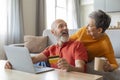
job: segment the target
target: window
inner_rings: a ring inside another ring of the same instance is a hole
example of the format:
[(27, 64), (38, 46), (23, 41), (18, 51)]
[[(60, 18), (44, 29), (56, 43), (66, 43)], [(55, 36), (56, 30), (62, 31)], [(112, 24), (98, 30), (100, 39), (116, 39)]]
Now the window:
[(56, 19), (62, 19), (66, 21), (69, 29), (76, 29), (78, 27), (77, 22), (77, 17), (76, 19), (77, 16), (75, 0), (46, 0), (46, 9), (47, 7), (46, 12), (47, 16), (46, 14), (47, 18), (46, 16), (47, 22), (46, 21), (47, 27), (47, 29), (50, 29), (51, 27), (52, 22)]
[(0, 23), (1, 21), (0, 28), (0, 35), (1, 37), (4, 36), (5, 30), (6, 32), (7, 20), (7, 0), (1, 0), (0, 3)]
[(52, 22), (56, 19), (60, 19), (58, 18), (63, 19), (66, 21), (67, 19), (66, 15), (67, 17), (67, 6), (66, 8), (67, 4), (66, 5), (67, 1), (68, 0), (48, 0), (46, 1), (46, 5), (47, 9), (46, 12), (47, 16), (46, 14), (47, 18), (47, 28), (50, 29), (51, 27)]
[(66, 16), (67, 12), (66, 3), (67, 0), (56, 0), (56, 7), (55, 5), (56, 9), (56, 19), (61, 18), (66, 20)]

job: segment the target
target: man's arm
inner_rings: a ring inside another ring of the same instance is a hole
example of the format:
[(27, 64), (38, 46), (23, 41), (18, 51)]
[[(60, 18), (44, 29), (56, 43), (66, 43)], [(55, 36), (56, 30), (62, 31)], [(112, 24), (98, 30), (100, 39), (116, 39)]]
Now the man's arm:
[(73, 66), (69, 64), (68, 64), (66, 60), (62, 58), (62, 60), (61, 58), (58, 62), (58, 68), (68, 71), (73, 71), (80, 72), (84, 72), (85, 68), (84, 65), (85, 67), (85, 62), (82, 60), (75, 60), (75, 66)]
[(85, 71), (85, 67), (86, 63), (82, 60), (75, 60), (75, 70), (73, 67), (73, 71), (84, 72)]
[(39, 53), (38, 55), (32, 57), (33, 64), (34, 63), (35, 63), (46, 60), (47, 58), (43, 53)]

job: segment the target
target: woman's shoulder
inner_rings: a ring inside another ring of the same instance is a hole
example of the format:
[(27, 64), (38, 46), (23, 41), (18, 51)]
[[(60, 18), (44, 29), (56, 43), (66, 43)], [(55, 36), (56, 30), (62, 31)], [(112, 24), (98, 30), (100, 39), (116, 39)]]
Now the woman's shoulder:
[(77, 35), (78, 35), (86, 31), (86, 26), (84, 26), (80, 28), (74, 33)]
[(109, 37), (105, 32), (104, 35), (100, 40), (101, 41), (107, 43), (105, 44), (110, 44), (111, 42)]
[(77, 30), (80, 31), (86, 30), (86, 26), (84, 26), (80, 28)]
[(104, 33), (103, 38), (104, 39), (110, 40), (109, 39), (109, 37), (107, 33)]

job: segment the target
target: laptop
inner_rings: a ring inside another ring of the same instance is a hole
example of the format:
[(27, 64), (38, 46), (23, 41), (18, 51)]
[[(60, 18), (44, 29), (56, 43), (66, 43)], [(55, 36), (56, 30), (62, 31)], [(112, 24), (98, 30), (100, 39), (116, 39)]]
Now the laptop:
[(12, 64), (12, 68), (16, 70), (18, 70), (31, 73), (39, 73), (53, 70), (55, 69), (48, 67), (42, 67), (34, 66), (34, 63), (33, 65), (32, 60), (28, 50), (26, 47), (22, 47), (8, 46), (4, 46), (4, 49), (9, 62)]

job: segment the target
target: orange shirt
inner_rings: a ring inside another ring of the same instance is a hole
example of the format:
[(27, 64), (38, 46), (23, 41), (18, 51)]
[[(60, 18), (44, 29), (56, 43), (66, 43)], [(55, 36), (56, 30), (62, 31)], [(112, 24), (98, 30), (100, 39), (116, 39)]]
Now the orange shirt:
[[(72, 65), (75, 66), (75, 60), (82, 60), (86, 62), (87, 62), (88, 56), (87, 57), (87, 52), (83, 44), (78, 41), (69, 41), (65, 43), (61, 46), (63, 47), (61, 47), (57, 44), (58, 45), (53, 45), (49, 47), (43, 51), (43, 54), (47, 57), (58, 55), (62, 58), (66, 59), (67, 62)], [(50, 66), (53, 67), (55, 66)], [(56, 66), (55, 68), (57, 68)]]
[(91, 36), (87, 35), (86, 28), (87, 27), (82, 27), (82, 28), (78, 30), (75, 34), (71, 35), (70, 39), (73, 40), (75, 40), (83, 42), (85, 47), (87, 48), (88, 54), (88, 61), (92, 61), (94, 58), (95, 57), (103, 57), (107, 58), (111, 65), (115, 68), (119, 67), (118, 66), (118, 65), (115, 58), (113, 48), (111, 44), (110, 40), (106, 33), (105, 32), (104, 36), (99, 39), (93, 39)]

